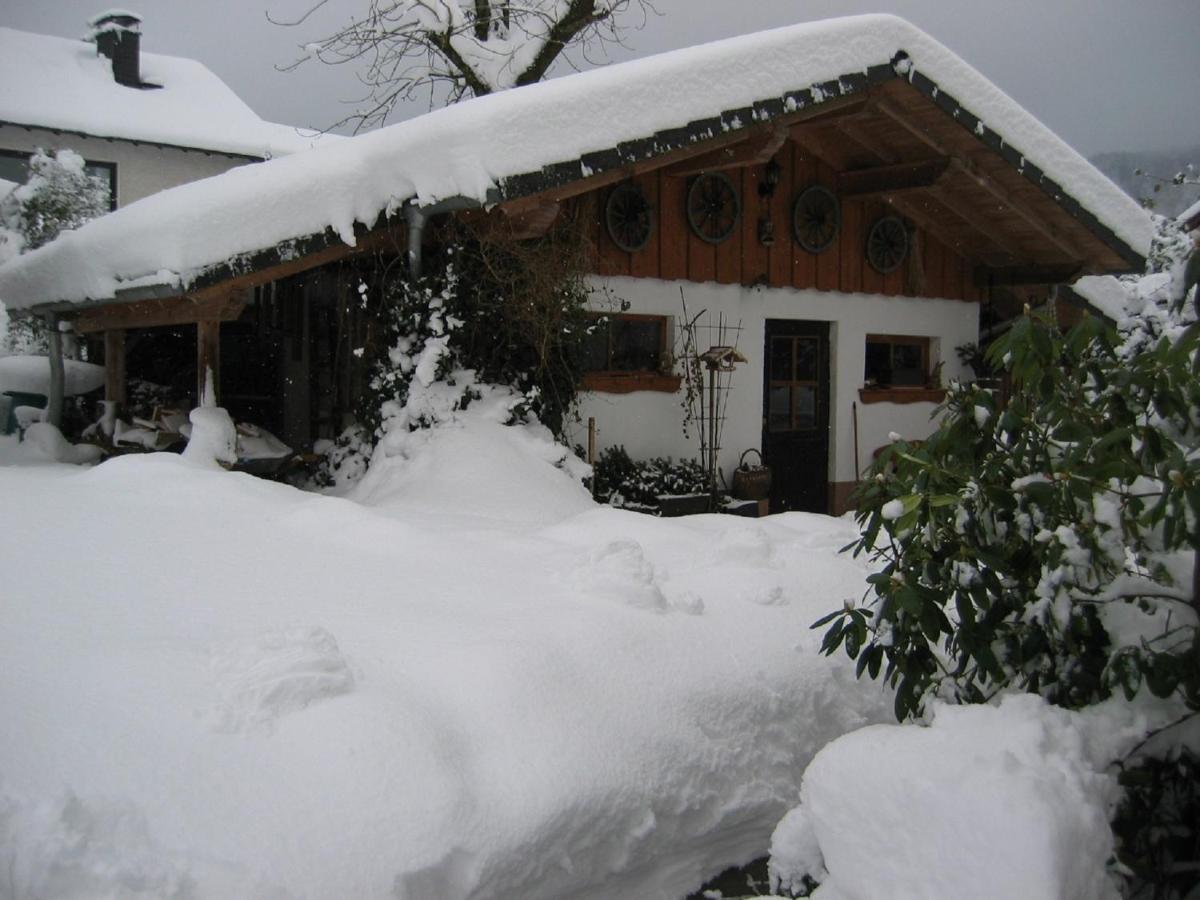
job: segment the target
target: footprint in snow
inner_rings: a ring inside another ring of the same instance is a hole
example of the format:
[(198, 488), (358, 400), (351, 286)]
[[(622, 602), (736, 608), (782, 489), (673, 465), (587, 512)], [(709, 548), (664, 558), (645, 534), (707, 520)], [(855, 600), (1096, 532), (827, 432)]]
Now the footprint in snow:
[(333, 636), (321, 627), (295, 627), (263, 633), (253, 638), (232, 641), (215, 648), (210, 658), (217, 699), (213, 712), (214, 725), (220, 731), (235, 731), (269, 724), (281, 717), (326, 699), (349, 693), (356, 681)]
[(607, 597), (615, 601), (639, 608), (662, 612), (670, 606), (659, 585), (654, 567), (645, 557), (642, 547), (637, 541), (625, 539), (613, 541), (593, 550), (586, 562), (574, 575), (575, 588), (585, 593)]

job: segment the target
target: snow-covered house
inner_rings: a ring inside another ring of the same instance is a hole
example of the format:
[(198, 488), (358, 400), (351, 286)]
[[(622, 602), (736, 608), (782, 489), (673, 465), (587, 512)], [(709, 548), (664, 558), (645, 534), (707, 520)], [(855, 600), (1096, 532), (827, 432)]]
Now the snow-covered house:
[(85, 332), (105, 332), (113, 392), (119, 391), (124, 328), (197, 322), (198, 373), (217, 361), (220, 327), (258, 307), (258, 322), (291, 320), (296, 342), (271, 365), (281, 396), (276, 424), (290, 439), (318, 424), (310, 416), (316, 392), (335, 389), (333, 376), (296, 377), (319, 363), (306, 336), (320, 329), (321, 298), (347, 294), (334, 266), (369, 252), (420, 253), (440, 216), (502, 222), (520, 236), (537, 237), (566, 209), (584, 215), (593, 242), (595, 279), (629, 306), (615, 318), (586, 382), (581, 414), (596, 421), (600, 447), (621, 443), (634, 455), (695, 453), (682, 428), (678, 373), (670, 358), (684, 310), (730, 324), (744, 362), (732, 376), (720, 462), (728, 473), (743, 448), (760, 446), (775, 475), (773, 509), (841, 510), (869, 454), (894, 431), (915, 439), (929, 432), (941, 382), (965, 374), (954, 348), (977, 338), (981, 304), (1043, 299), (1054, 286), (1082, 275), (1140, 270), (1152, 230), (1148, 217), (1130, 198), (986, 79), (923, 32), (892, 16), (862, 16), (796, 26), (683, 50), (480, 98), (338, 144), (169, 191), (101, 220), (0, 269), (0, 297), (13, 308), (58, 314)]
[(315, 138), (292, 127), (265, 122), (207, 67), (194, 60), (140, 52), (140, 18), (131, 12), (111, 11), (94, 18), (86, 42), (0, 27), (0, 171), (0, 180), (23, 182), (28, 159), (35, 149), (71, 149), (83, 156), (91, 171), (108, 181), (113, 208), (177, 185), (218, 174), (237, 166), (310, 148)]

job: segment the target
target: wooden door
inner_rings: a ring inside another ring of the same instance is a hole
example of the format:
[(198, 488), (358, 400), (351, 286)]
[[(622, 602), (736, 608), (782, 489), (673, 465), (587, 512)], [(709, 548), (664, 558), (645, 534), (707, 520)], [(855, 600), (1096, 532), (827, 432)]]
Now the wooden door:
[(772, 470), (771, 512), (789, 511), (828, 512), (829, 414), (830, 375), (829, 323), (791, 320), (768, 320), (766, 324), (763, 411), (763, 453), (765, 462)]

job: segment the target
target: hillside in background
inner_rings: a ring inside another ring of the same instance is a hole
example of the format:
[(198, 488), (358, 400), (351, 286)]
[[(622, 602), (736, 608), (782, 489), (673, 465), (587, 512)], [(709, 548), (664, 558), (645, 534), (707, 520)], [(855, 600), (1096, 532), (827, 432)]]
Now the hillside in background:
[[(1200, 185), (1187, 185), (1179, 186), (1161, 183), (1193, 165), (1196, 176), (1200, 178), (1200, 145), (1175, 151), (1153, 152), (1122, 151), (1098, 154), (1090, 160), (1096, 167), (1135, 199), (1151, 198), (1154, 202), (1153, 210), (1163, 215), (1176, 216), (1200, 199)], [(1156, 193), (1155, 185), (1162, 185)], [(1149, 174), (1136, 174), (1140, 170)]]

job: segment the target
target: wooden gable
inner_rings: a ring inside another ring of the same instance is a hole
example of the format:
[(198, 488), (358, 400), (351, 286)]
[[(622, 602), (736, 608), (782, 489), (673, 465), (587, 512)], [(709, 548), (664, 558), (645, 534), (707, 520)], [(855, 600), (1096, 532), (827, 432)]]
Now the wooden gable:
[[(543, 226), (554, 218), (545, 214), (567, 199), (586, 204), (599, 274), (892, 295), (927, 296), (977, 301), (996, 291), (1034, 300), (1054, 285), (1087, 273), (1129, 271), (1139, 264), (1132, 253), (1074, 200), (1044, 181), (1037, 170), (934, 85), (894, 78), (871, 84), (855, 94), (731, 134), (725, 133), (680, 150), (502, 204), (501, 212), (526, 222), (532, 210), (541, 210)], [(698, 237), (687, 224), (685, 200), (691, 178), (716, 170), (731, 178), (742, 202), (739, 224), (728, 239), (714, 245)], [(807, 252), (793, 236), (793, 205), (800, 192), (813, 184), (827, 187), (840, 201), (841, 227), (834, 244), (818, 254)], [(603, 223), (605, 203), (616, 185), (634, 183), (654, 210), (654, 230), (643, 248), (630, 252), (616, 245)], [(907, 258), (898, 269), (883, 275), (867, 262), (866, 243), (871, 226), (883, 215), (901, 216), (913, 237)], [(775, 167), (778, 182), (773, 191), (765, 191), (768, 166)], [(771, 223), (774, 242), (763, 242), (760, 232), (764, 219)]]

